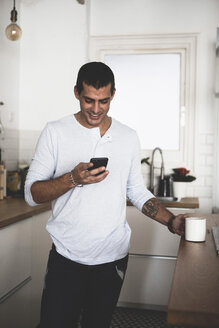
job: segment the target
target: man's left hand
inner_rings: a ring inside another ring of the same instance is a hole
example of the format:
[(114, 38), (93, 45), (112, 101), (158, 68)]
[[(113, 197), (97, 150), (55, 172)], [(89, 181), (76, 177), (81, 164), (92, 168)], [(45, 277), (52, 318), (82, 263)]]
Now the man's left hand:
[(181, 236), (184, 236), (185, 234), (185, 218), (188, 217), (188, 214), (180, 214), (176, 216), (172, 219), (171, 229), (172, 227), (172, 232), (177, 234)]

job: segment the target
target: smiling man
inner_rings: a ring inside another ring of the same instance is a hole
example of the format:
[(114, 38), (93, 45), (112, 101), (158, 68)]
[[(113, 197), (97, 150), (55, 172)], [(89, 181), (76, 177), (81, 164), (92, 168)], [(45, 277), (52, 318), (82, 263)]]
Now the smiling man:
[(109, 83), (107, 86), (97, 89), (92, 86), (90, 86), (83, 82), (83, 88), (80, 94), (77, 87), (74, 88), (75, 95), (77, 99), (78, 99), (80, 103), (80, 107), (81, 111), (75, 114), (76, 119), (84, 126), (88, 128), (99, 127), (101, 136), (102, 136), (111, 124), (111, 118), (107, 115), (110, 107), (110, 103), (115, 93), (115, 89), (111, 95), (111, 86)]
[[(28, 173), (25, 185), (25, 196), (27, 203), (33, 206), (48, 201), (52, 201), (52, 214), (46, 227), (53, 241), (52, 248), (49, 255), (47, 270), (42, 298), (40, 328), (76, 328), (81, 317), (81, 328), (109, 328), (113, 312), (117, 302), (126, 272), (131, 231), (126, 219), (126, 198), (130, 199), (135, 206), (146, 215), (167, 226), (171, 232), (184, 235), (184, 215), (175, 216), (161, 205), (150, 191), (145, 187), (141, 173), (140, 154), (140, 146), (136, 132), (108, 115), (110, 104), (115, 94), (115, 85), (113, 72), (108, 66), (100, 62), (92, 62), (84, 65), (80, 68), (74, 92), (80, 104), (80, 111), (74, 115), (70, 115), (54, 122), (49, 122), (44, 129), (38, 142), (35, 154)], [(108, 168), (101, 167), (90, 170), (93, 165), (89, 160), (94, 157), (108, 157)]]

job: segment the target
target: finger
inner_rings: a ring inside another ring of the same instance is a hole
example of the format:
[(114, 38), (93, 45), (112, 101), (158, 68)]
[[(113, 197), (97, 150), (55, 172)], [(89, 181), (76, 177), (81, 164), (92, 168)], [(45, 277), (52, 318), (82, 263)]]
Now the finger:
[(80, 171), (84, 171), (89, 170), (87, 169), (93, 166), (93, 163), (87, 162), (89, 163), (82, 162), (78, 164), (77, 167)]
[(179, 226), (178, 227), (179, 233), (182, 237), (185, 233), (185, 218), (183, 215), (181, 218), (180, 216)]
[(179, 225), (179, 226), (175, 228), (176, 233), (181, 236), (185, 235), (184, 234), (184, 227), (181, 225)]
[[(89, 168), (83, 172), (83, 176), (84, 178), (88, 178), (94, 176), (99, 173), (104, 172), (105, 172), (105, 167), (102, 167), (98, 168), (89, 170)], [(93, 163), (91, 163), (92, 165), (90, 167), (91, 169), (93, 164)]]
[(173, 223), (174, 227), (173, 227), (176, 233), (181, 236), (184, 236), (185, 232), (185, 216), (187, 215), (182, 214), (178, 214), (176, 218)]
[(95, 169), (93, 169), (89, 171), (90, 175), (93, 175), (94, 176), (101, 173), (102, 175), (102, 172), (105, 172), (106, 168), (103, 166)]
[[(93, 175), (89, 175), (85, 180), (87, 184), (96, 183), (97, 183), (105, 179), (109, 173), (109, 171), (104, 171), (104, 172), (100, 174), (97, 176)], [(94, 171), (93, 169), (92, 171)]]

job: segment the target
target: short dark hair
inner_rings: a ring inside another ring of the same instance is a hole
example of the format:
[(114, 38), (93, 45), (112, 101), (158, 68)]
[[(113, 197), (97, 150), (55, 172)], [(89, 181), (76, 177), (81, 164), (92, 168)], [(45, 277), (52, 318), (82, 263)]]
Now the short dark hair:
[(101, 62), (90, 62), (85, 64), (80, 68), (80, 69), (78, 73), (76, 85), (77, 90), (79, 94), (80, 94), (83, 89), (83, 82), (88, 85), (90, 86), (90, 85), (97, 89), (104, 87), (111, 83), (111, 93), (112, 95), (115, 88), (115, 82), (114, 75), (110, 67), (105, 64)]

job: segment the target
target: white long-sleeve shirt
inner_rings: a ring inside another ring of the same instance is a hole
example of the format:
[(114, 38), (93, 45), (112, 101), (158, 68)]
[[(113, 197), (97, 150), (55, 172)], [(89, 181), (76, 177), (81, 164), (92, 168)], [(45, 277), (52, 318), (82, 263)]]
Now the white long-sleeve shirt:
[(126, 219), (126, 201), (127, 197), (140, 211), (145, 202), (155, 196), (146, 188), (141, 174), (140, 147), (136, 132), (130, 128), (113, 119), (110, 127), (101, 138), (99, 128), (86, 128), (79, 123), (72, 114), (60, 120), (48, 123), (40, 136), (33, 159), (30, 166), (25, 185), (25, 198), (28, 204), (32, 206), (38, 205), (33, 201), (30, 188), (35, 181), (52, 179), (71, 171), (79, 162), (89, 162), (91, 157), (109, 157), (107, 168), (109, 174), (104, 180), (98, 183), (85, 185), (81, 188), (76, 186), (52, 202), (52, 213), (46, 227), (49, 232), (58, 252), (63, 256), (79, 263), (91, 265), (110, 262), (124, 257), (128, 253), (131, 231)]

